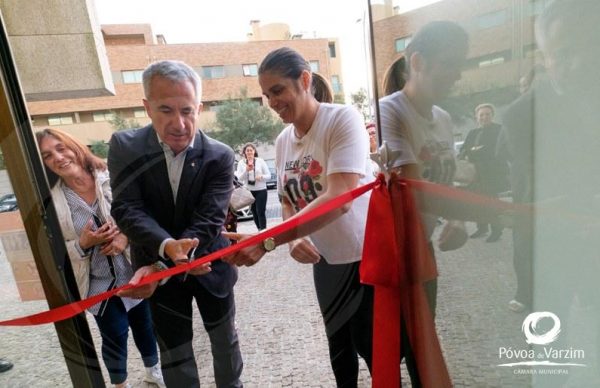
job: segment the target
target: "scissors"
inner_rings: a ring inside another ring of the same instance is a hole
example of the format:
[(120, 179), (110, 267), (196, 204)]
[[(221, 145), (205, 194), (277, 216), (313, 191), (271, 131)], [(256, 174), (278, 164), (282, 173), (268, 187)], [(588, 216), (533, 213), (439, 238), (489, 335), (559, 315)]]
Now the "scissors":
[[(187, 262), (190, 263), (194, 261), (195, 259), (194, 255), (195, 253), (196, 247), (193, 247), (189, 254), (188, 253), (188, 258)], [(189, 272), (190, 271), (186, 271), (184, 275), (183, 280), (185, 282), (188, 276)]]

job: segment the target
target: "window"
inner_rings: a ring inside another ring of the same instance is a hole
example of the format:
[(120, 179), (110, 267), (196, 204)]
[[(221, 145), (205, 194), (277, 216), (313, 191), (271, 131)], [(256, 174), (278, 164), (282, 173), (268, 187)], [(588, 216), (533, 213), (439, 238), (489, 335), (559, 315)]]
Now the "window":
[(336, 58), (336, 47), (335, 42), (329, 42), (328, 46), (329, 48), (329, 56), (332, 58)]
[(202, 77), (206, 79), (211, 79), (224, 78), (224, 66), (203, 66), (202, 69)]
[(112, 112), (104, 111), (101, 111), (97, 112), (93, 112), (93, 121), (96, 122), (103, 122), (108, 121), (114, 119), (114, 113)]
[(141, 70), (133, 70), (131, 71), (122, 71), (123, 82), (127, 84), (130, 83), (142, 83), (142, 75), (143, 71)]
[(243, 71), (243, 75), (246, 77), (254, 77), (258, 75), (258, 65), (256, 64), (244, 64), (243, 66), (242, 64)]
[(319, 72), (320, 68), (319, 63), (319, 61), (313, 60), (314, 61), (309, 61), (310, 67), (312, 72)]
[(395, 40), (395, 50), (396, 52), (400, 52), (404, 51), (410, 42), (412, 38), (411, 36), (406, 36), (408, 37), (399, 38)]
[(335, 75), (332, 75), (331, 78), (331, 84), (334, 94), (337, 94), (342, 92), (342, 86), (340, 82), (339, 76)]
[(135, 118), (143, 118), (147, 117), (147, 113), (145, 109), (141, 108), (139, 109), (134, 109), (133, 113)]
[(49, 116), (48, 119), (48, 125), (52, 126), (73, 124), (73, 117), (70, 115), (62, 115), (58, 116)]
[(505, 59), (504, 57), (497, 57), (492, 59), (484, 60), (479, 62), (479, 66), (480, 68), (490, 66), (504, 63)]
[(499, 26), (505, 23), (507, 19), (507, 13), (506, 8), (502, 10), (488, 13), (481, 15), (477, 18), (477, 24), (479, 28), (484, 29)]

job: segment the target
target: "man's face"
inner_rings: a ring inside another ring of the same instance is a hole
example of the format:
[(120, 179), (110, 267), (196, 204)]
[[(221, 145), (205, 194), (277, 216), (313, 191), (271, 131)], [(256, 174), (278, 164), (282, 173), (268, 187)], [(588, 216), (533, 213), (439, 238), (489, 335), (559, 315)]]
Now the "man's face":
[(591, 42), (593, 38), (573, 27), (569, 28), (563, 20), (556, 20), (550, 24), (546, 36), (544, 54), (547, 71), (559, 92), (572, 96), (578, 96), (595, 95), (598, 91), (599, 84), (598, 77), (593, 75), (597, 72), (600, 62), (600, 53), (597, 42)]
[(174, 153), (177, 154), (186, 149), (192, 140), (196, 131), (196, 120), (203, 104), (197, 104), (194, 87), (192, 83), (188, 81), (176, 82), (157, 76), (151, 80), (148, 99), (144, 99), (144, 105), (155, 129), (160, 139), (171, 148)]
[(425, 93), (429, 95), (433, 103), (437, 103), (445, 98), (449, 95), (454, 84), (460, 79), (463, 66), (466, 59), (467, 49), (447, 49), (430, 58), (423, 58), (423, 67), (420, 73), (421, 85)]
[(477, 111), (476, 116), (477, 121), (480, 127), (485, 127), (491, 124), (492, 123), (493, 115), (492, 109), (488, 107), (482, 107)]

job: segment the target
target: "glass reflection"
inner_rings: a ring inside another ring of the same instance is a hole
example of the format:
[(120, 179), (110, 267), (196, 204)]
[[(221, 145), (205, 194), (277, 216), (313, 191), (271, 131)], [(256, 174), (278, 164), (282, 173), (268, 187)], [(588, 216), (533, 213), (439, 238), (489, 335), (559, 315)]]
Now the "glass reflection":
[[(374, 46), (382, 138), (394, 149), (404, 150), (396, 165), (404, 176), (444, 184), (449, 170), (457, 169), (453, 185), (470, 192), (485, 201), (499, 199), (516, 206), (492, 218), (488, 209), (464, 198), (463, 207), (425, 215), (434, 246), (450, 216), (467, 221), (466, 230), (470, 237), (463, 247), (446, 253), (435, 247), (439, 275), (437, 292), (436, 325), (454, 385), (495, 386), (597, 386), (600, 382), (598, 367), (598, 294), (595, 279), (600, 262), (595, 236), (598, 230), (599, 163), (597, 158), (600, 87), (598, 78), (593, 75), (600, 62), (600, 47), (596, 40), (600, 3), (590, 0), (530, 0), (506, 1), (444, 0), (400, 14), (392, 1), (372, 2)], [(460, 29), (468, 34), (468, 50), (464, 56)], [(474, 176), (463, 171), (468, 163), (477, 170)], [(440, 206), (424, 203), (430, 209)]]

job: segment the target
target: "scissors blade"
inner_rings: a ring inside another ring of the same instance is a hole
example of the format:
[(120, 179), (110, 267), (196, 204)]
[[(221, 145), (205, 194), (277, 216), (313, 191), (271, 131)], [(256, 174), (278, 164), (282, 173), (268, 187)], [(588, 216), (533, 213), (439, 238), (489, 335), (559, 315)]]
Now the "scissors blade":
[[(190, 263), (194, 261), (195, 259), (194, 255), (195, 253), (196, 247), (193, 247), (188, 256), (188, 263)], [(188, 276), (189, 272), (190, 271), (186, 271), (184, 275), (183, 280), (185, 282)]]

